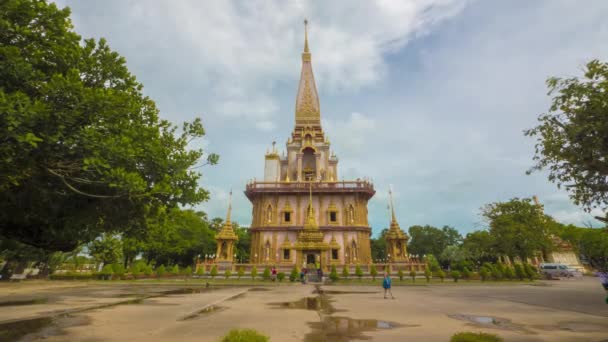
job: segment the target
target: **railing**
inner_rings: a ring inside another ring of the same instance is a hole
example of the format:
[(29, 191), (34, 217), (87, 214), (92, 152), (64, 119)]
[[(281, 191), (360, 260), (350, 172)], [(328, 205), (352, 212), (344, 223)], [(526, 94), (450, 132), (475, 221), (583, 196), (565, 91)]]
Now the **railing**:
[(308, 191), (311, 187), (313, 192), (324, 191), (360, 191), (375, 192), (373, 185), (371, 182), (364, 180), (360, 180), (356, 181), (321, 182), (259, 182), (255, 181), (246, 185), (246, 191), (299, 191), (303, 192)]

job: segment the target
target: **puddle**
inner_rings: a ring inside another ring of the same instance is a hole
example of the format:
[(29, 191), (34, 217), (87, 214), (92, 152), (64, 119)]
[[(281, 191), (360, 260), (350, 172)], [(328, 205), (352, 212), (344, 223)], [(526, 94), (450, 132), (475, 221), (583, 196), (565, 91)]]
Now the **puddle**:
[(452, 315), (448, 315), (448, 317), (455, 319), (466, 321), (480, 326), (508, 330), (514, 330), (527, 331), (522, 325), (514, 324), (509, 319), (490, 316), (482, 316), (462, 314), (454, 314)]
[(251, 288), (247, 291), (255, 292), (260, 291), (271, 291), (271, 289), (267, 288), (263, 288), (257, 287), (259, 288)]
[(320, 322), (309, 323), (313, 331), (305, 336), (304, 341), (308, 342), (327, 341), (348, 341), (356, 339), (368, 340), (372, 338), (363, 334), (366, 332), (371, 332), (381, 330), (385, 330), (403, 327), (414, 327), (419, 325), (403, 325), (393, 322), (368, 319), (353, 319), (346, 317), (339, 317), (327, 316)]
[(45, 304), (48, 302), (48, 298), (37, 298), (33, 299), (15, 300), (3, 302), (0, 302), (0, 307), (13, 306), (35, 305), (38, 304)]
[(349, 294), (374, 294), (381, 293), (378, 291), (349, 291), (329, 290), (324, 290), (318, 289), (313, 291), (313, 293), (320, 294), (334, 295)]
[(570, 331), (575, 332), (604, 332), (608, 330), (608, 325), (604, 324), (595, 323), (587, 322), (581, 322), (574, 321), (570, 322), (562, 322), (558, 323), (557, 327), (562, 330)]
[(210, 291), (210, 289), (208, 288), (179, 288), (181, 289), (170, 290), (161, 292), (160, 296), (174, 295), (191, 294), (197, 294)]
[(179, 321), (185, 321), (194, 319), (200, 317), (200, 316), (209, 314), (225, 310), (226, 308), (221, 306), (211, 305), (212, 306), (208, 306), (203, 309), (199, 311), (179, 319)]
[(52, 324), (52, 319), (47, 317), (39, 318), (0, 324), (0, 341), (15, 341), (30, 333), (36, 332)]
[(335, 312), (334, 308), (332, 307), (327, 298), (320, 296), (316, 297), (306, 297), (296, 301), (287, 302), (271, 303), (268, 304), (278, 309), (301, 309), (308, 310), (317, 311), (328, 314)]
[(90, 324), (90, 319), (84, 316), (66, 314), (54, 317), (45, 317), (0, 324), (0, 341), (33, 341), (63, 334), (65, 328), (82, 325)]

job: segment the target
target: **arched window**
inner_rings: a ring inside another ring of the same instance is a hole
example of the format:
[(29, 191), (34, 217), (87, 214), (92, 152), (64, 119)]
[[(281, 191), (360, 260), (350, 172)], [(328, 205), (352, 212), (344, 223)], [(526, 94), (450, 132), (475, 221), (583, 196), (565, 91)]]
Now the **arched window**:
[(352, 224), (353, 223), (355, 222), (355, 212), (354, 208), (352, 204), (350, 204), (348, 208), (348, 223)]
[(270, 204), (267, 206), (266, 213), (266, 221), (267, 223), (271, 223), (272, 221), (272, 206)]

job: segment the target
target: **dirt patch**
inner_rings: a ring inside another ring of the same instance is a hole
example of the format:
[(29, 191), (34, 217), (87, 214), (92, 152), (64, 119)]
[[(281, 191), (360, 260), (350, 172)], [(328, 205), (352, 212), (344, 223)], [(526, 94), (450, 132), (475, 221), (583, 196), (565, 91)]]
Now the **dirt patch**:
[(505, 330), (516, 330), (524, 332), (533, 333), (522, 325), (513, 323), (509, 319), (497, 317), (489, 316), (483, 316), (464, 314), (455, 314), (447, 316), (451, 318), (470, 322), (474, 325), (483, 327), (500, 329)]

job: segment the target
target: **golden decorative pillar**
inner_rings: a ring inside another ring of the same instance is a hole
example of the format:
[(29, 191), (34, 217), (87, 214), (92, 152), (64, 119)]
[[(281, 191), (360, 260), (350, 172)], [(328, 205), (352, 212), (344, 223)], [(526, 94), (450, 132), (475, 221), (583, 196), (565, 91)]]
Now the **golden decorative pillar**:
[(229, 204), (226, 219), (222, 228), (216, 236), (217, 250), (216, 254), (218, 262), (234, 262), (234, 257), (233, 255), (234, 251), (234, 246), (238, 238), (233, 229), (231, 221), (231, 199), (232, 191), (230, 191)]

